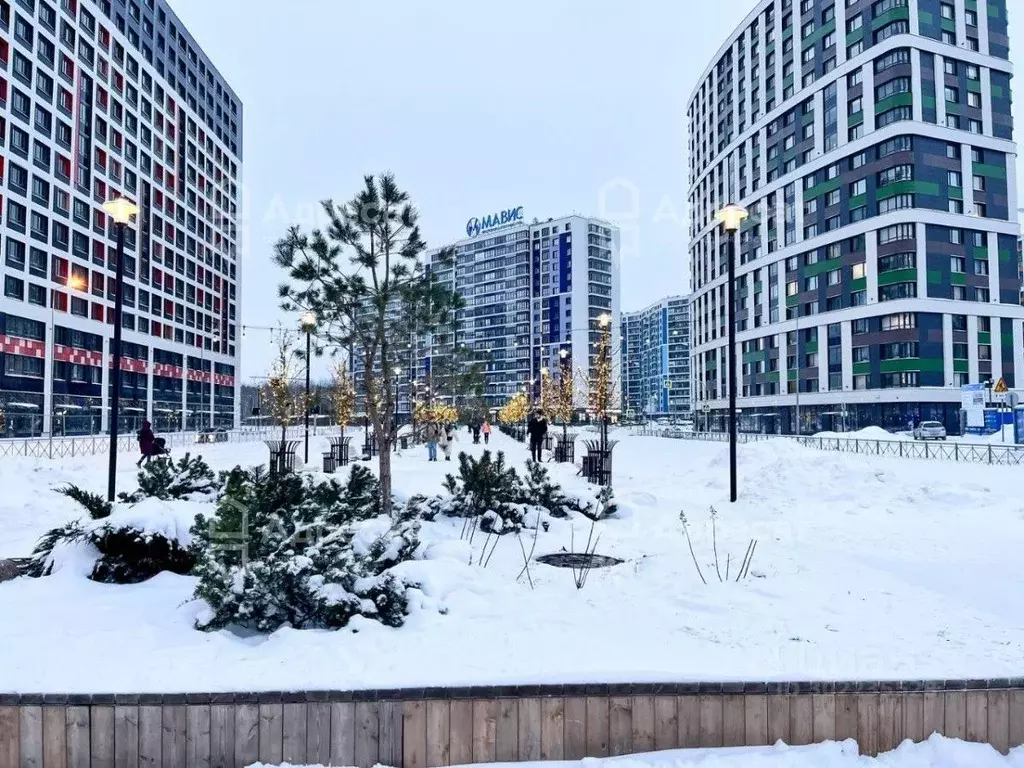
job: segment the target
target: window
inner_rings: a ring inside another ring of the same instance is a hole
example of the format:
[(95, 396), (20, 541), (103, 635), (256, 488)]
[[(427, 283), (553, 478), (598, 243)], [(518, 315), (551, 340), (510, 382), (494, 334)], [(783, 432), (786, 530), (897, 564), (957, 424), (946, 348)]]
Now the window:
[(897, 94), (910, 92), (911, 89), (910, 78), (906, 77), (898, 77), (884, 83), (875, 89), (876, 98), (876, 102)]
[(967, 360), (969, 355), (968, 345), (964, 343), (955, 343), (951, 346), (953, 350), (952, 354), (954, 359)]
[(842, 280), (841, 270), (832, 270), (827, 273), (827, 282), (829, 286), (841, 284)]
[(961, 157), (961, 150), (960, 145), (957, 144), (947, 143), (946, 148), (946, 157), (949, 159), (954, 159), (959, 160)]
[(946, 86), (945, 89), (945, 98), (947, 102), (955, 103), (959, 103), (959, 91), (957, 88)]
[(876, 121), (876, 127), (883, 127), (901, 121), (911, 120), (913, 117), (912, 108), (907, 106), (901, 106), (886, 111), (877, 116)]
[(955, 11), (954, 6), (946, 3), (940, 3), (940, 13), (942, 18), (951, 20), (955, 18)]
[(887, 169), (879, 173), (877, 177), (877, 183), (878, 187), (883, 187), (895, 183), (905, 181), (911, 181), (914, 177), (913, 173), (914, 167), (910, 164), (901, 164)]
[(956, 129), (960, 129), (960, 120), (958, 115), (952, 114), (946, 114), (946, 127)]
[(950, 259), (950, 271), (953, 273), (957, 273), (962, 274), (966, 272), (966, 261), (965, 257), (953, 256)]
[(862, 83), (862, 69), (858, 69), (851, 73), (847, 76), (847, 80), (848, 88), (852, 88)]
[(851, 158), (851, 169), (854, 170), (858, 169), (863, 166), (866, 162), (866, 153), (862, 152), (855, 155)]
[(948, 229), (949, 235), (949, 242), (955, 244), (963, 244), (963, 234), (962, 230), (954, 228)]
[(974, 259), (974, 274), (979, 275), (989, 275), (989, 265), (987, 260), (981, 259)]
[(988, 288), (975, 287), (974, 290), (975, 295), (974, 300), (977, 302), (989, 303), (990, 299), (990, 292)]
[(973, 215), (977, 217), (987, 217), (987, 204), (979, 202), (975, 202)]
[(909, 22), (905, 20), (898, 20), (890, 23), (878, 30), (874, 32), (874, 41), (876, 45), (891, 37), (901, 34), (908, 34), (910, 30)]
[(976, 108), (982, 108), (981, 95), (978, 93), (972, 92), (968, 92), (967, 97), (967, 103), (969, 107)]
[(21, 301), (24, 300), (24, 280), (8, 275), (4, 281), (4, 293), (5, 297)]
[(968, 119), (968, 131), (973, 134), (982, 134), (982, 124), (980, 120), (972, 119)]
[(856, 280), (865, 278), (866, 273), (865, 269), (866, 267), (865, 263), (861, 262), (852, 265), (851, 269), (851, 273), (852, 279)]
[(912, 240), (915, 236), (915, 225), (911, 223), (906, 223), (886, 227), (878, 230), (878, 244), (882, 245), (900, 240)]
[(970, 80), (976, 81), (980, 80), (980, 71), (978, 65), (966, 64), (967, 79)]
[(852, 326), (852, 335), (862, 335), (870, 332), (869, 320), (867, 318), (853, 319)]
[(832, 206), (839, 205), (841, 201), (840, 190), (832, 190), (826, 194), (825, 201), (826, 206)]
[(986, 179), (984, 176), (974, 175), (973, 178), (973, 189), (976, 191), (985, 191), (986, 187)]
[(861, 179), (854, 182), (850, 185), (849, 193), (851, 197), (866, 194), (866, 179)]
[(878, 270), (880, 274), (891, 271), (916, 268), (916, 252), (900, 252), (902, 253), (890, 254), (878, 257)]
[(818, 280), (817, 276), (812, 276), (804, 279), (804, 291), (812, 291), (818, 289)]
[(953, 60), (949, 59), (945, 59), (944, 64), (944, 68), (945, 74), (953, 76), (957, 76), (957, 62)]
[(878, 201), (878, 215), (883, 215), (892, 211), (913, 208), (915, 203), (914, 194), (900, 194)]
[(947, 176), (947, 181), (949, 186), (958, 188), (962, 186), (962, 176), (960, 172), (956, 171), (948, 171)]
[(913, 150), (913, 140), (911, 136), (899, 136), (882, 143), (878, 146), (877, 155), (878, 159), (881, 159), (896, 152), (909, 151)]
[(978, 359), (987, 361), (992, 359), (991, 356), (991, 345), (983, 344), (978, 344)]
[(881, 317), (881, 330), (885, 331), (913, 329), (917, 327), (917, 318), (916, 313), (899, 313)]

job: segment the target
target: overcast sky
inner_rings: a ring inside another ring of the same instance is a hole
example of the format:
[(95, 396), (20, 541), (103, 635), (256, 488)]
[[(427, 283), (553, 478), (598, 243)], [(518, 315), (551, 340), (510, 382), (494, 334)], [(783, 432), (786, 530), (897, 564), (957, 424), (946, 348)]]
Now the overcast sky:
[[(756, 0), (521, 0), (499, 4), (474, 0), (288, 0), (170, 0), (172, 6), (240, 97), (244, 106), (244, 233), (241, 321), (246, 325), (295, 324), (276, 309), (276, 287), (282, 275), (269, 261), (272, 245), (290, 223), (310, 222), (321, 198), (350, 199), (364, 174), (392, 170), (421, 212), (421, 228), (429, 246), (440, 246), (463, 237), (467, 218), (522, 204), (527, 219), (578, 213), (610, 219), (623, 228), (622, 309), (629, 311), (689, 288), (686, 248), (686, 103), (703, 70), (727, 36), (754, 6)], [(249, 331), (243, 343), (242, 376), (264, 375), (270, 358), (266, 332)], [(1011, 0), (1011, 47), (1019, 53), (1015, 7), (1022, 0)]]

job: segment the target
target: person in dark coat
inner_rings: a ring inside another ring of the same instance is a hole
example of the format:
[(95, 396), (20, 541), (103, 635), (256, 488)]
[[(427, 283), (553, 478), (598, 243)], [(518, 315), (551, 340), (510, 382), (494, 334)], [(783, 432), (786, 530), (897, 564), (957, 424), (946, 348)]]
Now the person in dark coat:
[(539, 411), (534, 411), (528, 420), (527, 429), (530, 445), (531, 459), (538, 462), (542, 461), (542, 448), (548, 427), (547, 421), (543, 414)]
[(151, 424), (148, 420), (144, 420), (141, 428), (138, 434), (138, 439), (141, 456), (136, 466), (141, 466), (143, 462), (148, 463), (152, 456), (157, 455), (157, 448), (156, 439)]

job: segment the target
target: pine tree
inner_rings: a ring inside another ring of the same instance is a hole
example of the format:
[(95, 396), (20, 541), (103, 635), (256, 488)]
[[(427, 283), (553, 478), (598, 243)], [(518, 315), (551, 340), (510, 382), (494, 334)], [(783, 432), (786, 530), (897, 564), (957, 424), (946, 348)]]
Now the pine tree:
[[(275, 248), (275, 261), (286, 273), (288, 282), (279, 289), (285, 311), (310, 310), (318, 317), (317, 336), (326, 347), (355, 350), (363, 366), (363, 399), (378, 441), (382, 512), (389, 511), (392, 497), (391, 448), (397, 435), (395, 412), (395, 368), (411, 350), (414, 337), (445, 325), (464, 304), (456, 292), (435, 280), (420, 258), (426, 249), (418, 228), (418, 215), (405, 192), (398, 188), (393, 175), (365, 176), (363, 189), (345, 206), (329, 200), (322, 204), (329, 220), (328, 228), (305, 233), (293, 226)], [(435, 262), (448, 266), (454, 262), (454, 250), (447, 248), (432, 256)]]

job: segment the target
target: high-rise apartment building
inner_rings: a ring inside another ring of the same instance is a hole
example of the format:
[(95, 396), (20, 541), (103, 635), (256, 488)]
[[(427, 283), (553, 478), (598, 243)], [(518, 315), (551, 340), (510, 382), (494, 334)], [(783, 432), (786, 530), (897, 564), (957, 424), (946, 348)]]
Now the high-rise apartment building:
[(121, 431), (133, 428), (147, 415), (159, 431), (229, 425), (237, 422), (239, 348), (236, 331), (239, 306), (238, 217), (242, 143), (242, 103), (164, 0), (0, 0), (0, 236), (4, 293), (0, 306), (0, 403), (6, 415), (6, 435), (77, 434), (105, 431), (109, 426), (116, 255), (115, 224), (102, 211), (103, 202), (120, 194), (138, 203), (141, 212), (126, 231), (121, 396)]
[(698, 410), (708, 409), (712, 427), (723, 426), (727, 407), (726, 242), (714, 219), (715, 210), (730, 202), (742, 204), (751, 214), (736, 238), (737, 358), (742, 429), (787, 433), (803, 431), (872, 425), (904, 428), (912, 421), (935, 419), (958, 431), (961, 385), (1003, 378), (1009, 387), (1024, 383), (1024, 327), (1017, 260), (1016, 146), (1013, 141), (1006, 0), (761, 0), (731, 35), (701, 77), (688, 105), (689, 126), (694, 398)]
[(671, 296), (663, 299), (640, 311), (622, 314), (621, 350), (622, 409), (627, 417), (669, 417), (675, 419), (689, 419), (691, 415), (690, 354), (690, 319), (689, 296)]
[[(426, 339), (417, 372), (417, 380), (424, 385), (458, 345), (464, 345), (471, 356), (484, 362), (486, 386), (485, 398), (492, 407), (500, 407), (515, 393), (525, 389), (538, 396), (542, 369), (547, 368), (556, 376), (563, 359), (578, 373), (586, 373), (593, 364), (601, 314), (608, 314), (612, 321), (612, 350), (618, 350), (619, 280), (619, 230), (611, 224), (597, 219), (573, 215), (555, 219), (525, 221), (520, 207), (467, 222), (467, 237), (455, 243), (455, 265), (441, 268), (430, 254), (430, 265), (437, 278), (446, 281), (465, 298), (466, 308), (459, 313), (457, 333), (448, 336), (443, 344)], [(403, 387), (399, 411), (408, 412), (408, 385)], [(577, 408), (586, 408), (585, 386), (578, 386)]]

